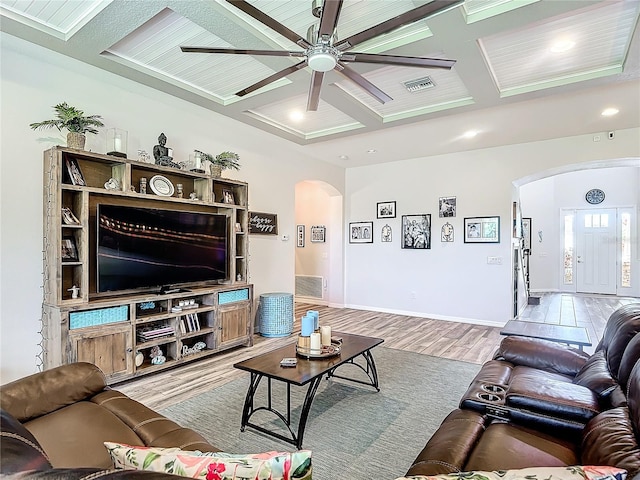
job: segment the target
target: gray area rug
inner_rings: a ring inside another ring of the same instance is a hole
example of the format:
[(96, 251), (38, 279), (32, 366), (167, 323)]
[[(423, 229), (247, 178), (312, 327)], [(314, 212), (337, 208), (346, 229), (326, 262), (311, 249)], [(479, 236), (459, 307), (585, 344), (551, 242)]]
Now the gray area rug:
[[(472, 364), (377, 346), (372, 351), (377, 366), (381, 390), (377, 393), (374, 388), (338, 379), (322, 380), (312, 405), (302, 447), (313, 451), (313, 479), (320, 480), (392, 480), (405, 474), (412, 462), (449, 412), (457, 407), (460, 399), (481, 366)], [(241, 416), (249, 379), (248, 372), (245, 378), (233, 381), (220, 387), (162, 410), (161, 413), (183, 426), (190, 427), (205, 436), (209, 442), (228, 453), (254, 453), (273, 450), (288, 451), (295, 449), (293, 445), (267, 436), (249, 428), (240, 433)], [(264, 411), (252, 416), (252, 422), (280, 431), (281, 422), (272, 413)], [(286, 414), (285, 385), (274, 381), (272, 385), (274, 396), (274, 407)], [(292, 386), (292, 417), (296, 424), (306, 387)], [(337, 374), (367, 379), (356, 366), (345, 365), (337, 369)], [(266, 379), (262, 380), (260, 393), (266, 395)]]

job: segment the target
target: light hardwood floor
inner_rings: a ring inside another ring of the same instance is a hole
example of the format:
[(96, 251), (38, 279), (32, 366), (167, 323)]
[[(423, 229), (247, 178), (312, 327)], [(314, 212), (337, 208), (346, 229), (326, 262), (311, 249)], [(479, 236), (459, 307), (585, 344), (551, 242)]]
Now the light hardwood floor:
[[(306, 304), (296, 304), (294, 335), (300, 332), (300, 318), (308, 310), (319, 310), (322, 325), (331, 325), (332, 330), (383, 338), (385, 347), (480, 364), (491, 358), (501, 339), (498, 328), (368, 311), (335, 308)], [(241, 347), (189, 364), (115, 385), (115, 388), (155, 410), (183, 401), (209, 389), (215, 388), (235, 379), (246, 377), (247, 373), (233, 368), (233, 364), (291, 342), (295, 337), (267, 338), (255, 334), (252, 348)], [(541, 295), (540, 304), (527, 306), (521, 316), (520, 320), (586, 327), (589, 332), (593, 346), (584, 349), (591, 354), (602, 335), (603, 328), (611, 312), (623, 305), (634, 302), (640, 302), (638, 298), (550, 293)]]

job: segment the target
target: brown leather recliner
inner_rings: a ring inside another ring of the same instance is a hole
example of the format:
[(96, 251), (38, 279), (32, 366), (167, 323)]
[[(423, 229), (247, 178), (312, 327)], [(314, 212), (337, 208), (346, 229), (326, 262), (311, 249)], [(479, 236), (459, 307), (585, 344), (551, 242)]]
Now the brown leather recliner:
[[(461, 401), (461, 408), (454, 411), (445, 419), (415, 460), (406, 475), (429, 475), (474, 470), (505, 470), (539, 466), (608, 465), (626, 469), (630, 478), (640, 473), (640, 303), (623, 307), (610, 316), (603, 338), (592, 357), (566, 346), (533, 339), (510, 337), (504, 338), (495, 359), (485, 364)], [(520, 386), (512, 390), (515, 375), (522, 375)], [(592, 411), (580, 410), (584, 402), (593, 407)], [(506, 400), (511, 392), (517, 399), (511, 403)], [(475, 402), (486, 394), (489, 400)]]
[(179, 447), (186, 450), (219, 451), (204, 438), (193, 430), (181, 426), (116, 390), (111, 390), (107, 385), (103, 373), (94, 364), (79, 362), (44, 371), (7, 384), (0, 387), (0, 407), (2, 411), (2, 443), (0, 455), (0, 474), (11, 473), (32, 469), (44, 471), (50, 468), (67, 468), (88, 467), (107, 469), (112, 467), (111, 459), (103, 442), (108, 441), (133, 445), (164, 447)]

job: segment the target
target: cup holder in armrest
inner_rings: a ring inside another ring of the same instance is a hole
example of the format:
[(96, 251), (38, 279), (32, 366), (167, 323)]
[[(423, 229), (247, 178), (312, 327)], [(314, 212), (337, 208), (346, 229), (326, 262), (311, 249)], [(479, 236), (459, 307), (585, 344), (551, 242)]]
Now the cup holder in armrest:
[(478, 398), (479, 398), (484, 401), (489, 402), (498, 402), (503, 400), (503, 397), (492, 393), (483, 392), (477, 394)]
[(492, 385), (482, 384), (480, 388), (486, 392), (497, 394), (504, 394), (506, 389), (501, 386), (497, 385)]

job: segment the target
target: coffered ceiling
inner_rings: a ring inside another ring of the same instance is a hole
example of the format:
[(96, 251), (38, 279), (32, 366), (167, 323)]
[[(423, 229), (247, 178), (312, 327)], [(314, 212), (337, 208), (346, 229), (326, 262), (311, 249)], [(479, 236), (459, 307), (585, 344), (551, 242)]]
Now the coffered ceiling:
[[(399, 143), (395, 156), (416, 156), (423, 140), (430, 141), (429, 154), (522, 141), (640, 126), (640, 56), (638, 26), (640, 0), (466, 0), (462, 5), (354, 46), (357, 52), (452, 59), (457, 61), (452, 70), (353, 63), (351, 67), (393, 99), (383, 104), (347, 78), (333, 71), (325, 73), (319, 105), (316, 112), (305, 112), (312, 74), (310, 67), (302, 68), (242, 98), (236, 92), (299, 62), (301, 58), (181, 52), (180, 46), (301, 51), (300, 47), (224, 0), (0, 0), (2, 31), (158, 89), (309, 148), (311, 154), (339, 164), (354, 165), (394, 160), (390, 152), (376, 158), (365, 150), (384, 150), (384, 145)], [(350, 36), (426, 3), (421, 0), (344, 0), (337, 28), (338, 39)], [(302, 36), (318, 19), (311, 14), (312, 0), (249, 0), (250, 4)], [(602, 108), (613, 105), (621, 111), (614, 119), (599, 119)], [(466, 129), (476, 129), (476, 143), (463, 144)], [(483, 128), (495, 134), (483, 138)], [(408, 89), (411, 82), (420, 86)]]

